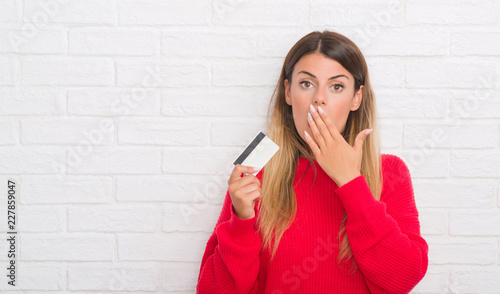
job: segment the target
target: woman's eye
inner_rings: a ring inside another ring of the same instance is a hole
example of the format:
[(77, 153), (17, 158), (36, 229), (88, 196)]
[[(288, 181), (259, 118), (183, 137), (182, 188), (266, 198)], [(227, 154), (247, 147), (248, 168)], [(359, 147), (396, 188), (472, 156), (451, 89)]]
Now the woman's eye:
[(306, 88), (310, 88), (311, 84), (312, 86), (311, 82), (306, 81), (303, 81), (299, 83), (304, 86)]
[(339, 84), (334, 84), (336, 85), (333, 85), (334, 90), (337, 92), (341, 91), (343, 89), (343, 85)]

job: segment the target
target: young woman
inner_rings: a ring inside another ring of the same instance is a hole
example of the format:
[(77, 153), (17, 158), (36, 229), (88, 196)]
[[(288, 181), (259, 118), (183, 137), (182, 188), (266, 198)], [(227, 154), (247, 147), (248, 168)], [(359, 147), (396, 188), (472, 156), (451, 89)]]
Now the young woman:
[(298, 41), (287, 55), (269, 109), (272, 114), (267, 135), (281, 148), (260, 172), (253, 177), (251, 167), (236, 165), (228, 181), (228, 189), (221, 213), (212, 235), (208, 241), (201, 265), (197, 287), (199, 293), (408, 293), (426, 274), (428, 263), (428, 245), (421, 236), (410, 173), (403, 160), (392, 154), (380, 154), (375, 99), (370, 83), (366, 62), (359, 48), (345, 36), (334, 32), (311, 32)]

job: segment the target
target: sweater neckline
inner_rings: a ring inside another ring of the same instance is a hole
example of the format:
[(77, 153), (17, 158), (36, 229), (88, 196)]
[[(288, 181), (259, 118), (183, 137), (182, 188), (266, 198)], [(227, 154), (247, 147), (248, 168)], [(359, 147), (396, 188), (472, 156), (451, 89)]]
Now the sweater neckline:
[[(298, 157), (298, 162), (296, 170), (296, 177), (300, 177), (304, 176), (313, 177), (315, 173), (313, 164), (309, 165), (308, 159), (304, 157)], [(337, 183), (331, 179), (329, 175), (325, 172), (316, 159), (312, 159), (312, 161), (316, 167), (317, 177), (318, 182), (319, 181), (320, 185), (329, 183), (333, 183), (334, 189), (338, 187)]]
[[(307, 169), (309, 164), (309, 160), (307, 158), (299, 156), (297, 160), (297, 169), (301, 171), (303, 171)], [(318, 163), (316, 159), (313, 159), (312, 162), (316, 165), (317, 169), (323, 171), (321, 167)], [(309, 168), (312, 168), (312, 163), (310, 167), (309, 165)]]
[[(298, 163), (306, 163), (307, 165), (308, 159), (304, 157), (300, 157), (299, 155), (298, 159)], [(317, 163), (317, 160), (315, 159), (311, 160), (316, 163)]]

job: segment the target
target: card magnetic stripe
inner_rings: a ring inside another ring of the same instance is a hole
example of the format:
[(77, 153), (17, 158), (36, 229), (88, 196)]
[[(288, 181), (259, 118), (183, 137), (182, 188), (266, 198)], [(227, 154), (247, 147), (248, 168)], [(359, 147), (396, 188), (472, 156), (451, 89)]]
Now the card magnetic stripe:
[(250, 144), (244, 151), (236, 160), (234, 163), (234, 165), (239, 164), (241, 164), (251, 153), (259, 144), (265, 137), (265, 134), (261, 132), (260, 132), (254, 139)]

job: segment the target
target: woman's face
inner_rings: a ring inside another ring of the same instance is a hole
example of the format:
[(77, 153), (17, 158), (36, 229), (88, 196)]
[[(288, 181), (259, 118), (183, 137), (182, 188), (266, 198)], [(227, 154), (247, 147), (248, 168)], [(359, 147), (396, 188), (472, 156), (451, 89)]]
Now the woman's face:
[(285, 94), (287, 104), (292, 106), (293, 115), (295, 126), (300, 136), (305, 140), (304, 129), (308, 132), (317, 143), (308, 124), (307, 117), (311, 104), (317, 111), (317, 106), (320, 106), (330, 118), (341, 134), (344, 130), (348, 116), (350, 112), (358, 109), (361, 103), (363, 86), (355, 93), (354, 90), (354, 77), (341, 65), (336, 61), (326, 57), (320, 53), (316, 52), (304, 55), (296, 64), (292, 73), (291, 84), (286, 78), (284, 84), (286, 89)]

